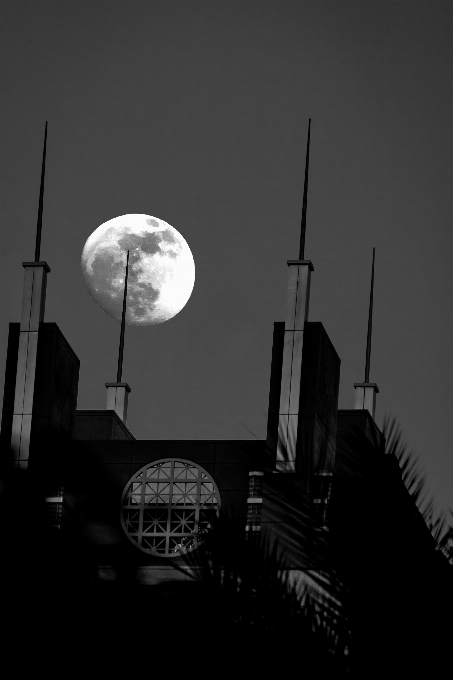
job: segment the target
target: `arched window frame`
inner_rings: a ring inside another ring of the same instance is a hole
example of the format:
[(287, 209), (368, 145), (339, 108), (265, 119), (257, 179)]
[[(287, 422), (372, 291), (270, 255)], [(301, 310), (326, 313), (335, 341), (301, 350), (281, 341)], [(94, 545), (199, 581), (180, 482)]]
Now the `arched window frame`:
[(133, 544), (147, 554), (163, 557), (176, 557), (180, 554), (190, 552), (203, 542), (203, 537), (209, 529), (213, 516), (218, 514), (220, 506), (220, 496), (217, 486), (212, 477), (203, 467), (193, 461), (179, 458), (165, 458), (149, 462), (133, 475), (124, 488), (121, 499), (121, 523), (124, 531)]

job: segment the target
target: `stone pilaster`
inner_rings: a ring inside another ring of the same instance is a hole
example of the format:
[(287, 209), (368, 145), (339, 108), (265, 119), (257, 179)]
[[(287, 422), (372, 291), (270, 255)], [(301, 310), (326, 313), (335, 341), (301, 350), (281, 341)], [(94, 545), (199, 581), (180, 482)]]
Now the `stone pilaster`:
[(39, 326), (44, 320), (47, 274), (51, 270), (45, 261), (37, 262), (24, 262), (24, 283), (16, 377), (11, 442), (13, 459), (17, 467), (27, 468), (29, 462), (30, 442), (37, 355)]
[(376, 395), (379, 391), (377, 384), (364, 382), (365, 383), (354, 383), (355, 393), (355, 409), (363, 409), (368, 410), (372, 417), (375, 418), (376, 400)]
[(107, 402), (106, 409), (110, 410), (114, 410), (124, 423), (125, 425), (127, 421), (128, 396), (131, 391), (130, 386), (126, 383), (120, 382), (122, 383), (115, 382), (117, 383), (105, 383), (107, 390)]
[(299, 419), (299, 403), (302, 362), (302, 355), (304, 332), (304, 324), (308, 317), (311, 274), (313, 266), (310, 260), (289, 260), (288, 285), (281, 381), (276, 468), (278, 472), (295, 472), (295, 467), (298, 425)]

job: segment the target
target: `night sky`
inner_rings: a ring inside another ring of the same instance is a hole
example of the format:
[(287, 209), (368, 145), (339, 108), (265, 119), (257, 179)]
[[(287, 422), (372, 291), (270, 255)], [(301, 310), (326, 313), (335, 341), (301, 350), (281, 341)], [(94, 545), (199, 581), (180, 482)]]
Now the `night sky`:
[(1, 2), (1, 142), (2, 310), (0, 371), (2, 392), (8, 322), (20, 319), (24, 261), (33, 261), (44, 125), (49, 121), (41, 258), (50, 265), (45, 321), (55, 321), (81, 360), (78, 408), (105, 408), (107, 382), (115, 381), (120, 325), (93, 302), (81, 280), (80, 257), (86, 239), (102, 222), (127, 213), (143, 213), (166, 220), (186, 238), (195, 259), (196, 279), (191, 299), (181, 313), (163, 325), (126, 328), (123, 379), (131, 385), (128, 427), (142, 439), (265, 438), (273, 322), (284, 320), (288, 259), (297, 259), (308, 118), (312, 117), (306, 255), (314, 265), (309, 319), (323, 323), (341, 359), (340, 408), (354, 408), (354, 382), (363, 381), (372, 249), (376, 247), (374, 327), (370, 378), (379, 385), (377, 420), (380, 426), (385, 413), (396, 416), (410, 445), (416, 450), (428, 476), (429, 488), (440, 506), (453, 505), (452, 398), (452, 151), (453, 3), (449, 2), (320, 2), (106, 1), (46, 2)]

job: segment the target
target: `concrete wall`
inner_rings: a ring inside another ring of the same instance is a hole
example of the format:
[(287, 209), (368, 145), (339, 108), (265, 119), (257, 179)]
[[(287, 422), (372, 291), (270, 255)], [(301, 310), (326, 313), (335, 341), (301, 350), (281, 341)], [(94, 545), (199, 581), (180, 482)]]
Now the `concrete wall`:
[[(41, 323), (39, 327), (35, 377), (34, 384), (31, 434), (30, 445), (30, 465), (49, 465), (45, 461), (54, 455), (59, 455), (59, 450), (66, 446), (73, 433), (77, 400), (79, 369), (81, 363), (55, 323)], [(4, 461), (9, 460), (17, 364), (20, 323), (10, 323), (5, 378), (2, 423), (2, 448)]]
[(55, 323), (44, 323), (40, 325), (39, 335), (35, 387), (33, 405), (33, 420), (35, 429), (51, 427), (60, 432), (68, 433), (72, 436), (74, 426), (77, 401), (80, 361)]
[(337, 429), (337, 439), (335, 469), (335, 476), (363, 476), (366, 463), (366, 453), (369, 448), (384, 451), (385, 439), (370, 414), (367, 410), (347, 409), (338, 410)]
[(340, 366), (340, 360), (321, 322), (306, 322), (304, 342), (299, 413), (298, 448), (297, 456), (299, 463), (298, 468), (302, 477), (302, 481), (309, 484), (312, 473), (324, 470), (333, 471), (335, 456)]
[(123, 422), (115, 411), (111, 410), (77, 410), (76, 414), (74, 430), (74, 439), (79, 440), (135, 440), (134, 436)]
[(273, 469), (275, 465), (278, 435), (280, 396), (281, 388), (282, 368), (285, 328), (285, 322), (274, 322), (270, 380), (267, 429), (267, 447), (269, 454), (269, 467)]
[[(299, 407), (299, 421), (297, 437), (296, 460), (296, 470), (308, 486), (312, 472), (321, 469), (333, 470), (336, 441), (336, 429), (340, 367), (340, 360), (322, 324), (318, 322), (305, 322)], [(278, 431), (278, 416), (282, 367), (282, 358), (284, 335), (284, 322), (275, 322), (274, 328), (269, 399), (267, 438), (268, 451), (275, 462), (275, 449)], [(273, 468), (271, 459), (268, 467)]]
[(265, 441), (222, 441), (200, 440), (178, 441), (161, 440), (153, 441), (146, 440), (74, 441), (72, 452), (65, 476), (65, 510), (68, 521), (67, 530), (79, 532), (94, 563), (102, 568), (105, 578), (116, 578), (121, 565), (127, 565), (127, 569), (142, 572), (143, 582), (156, 582), (156, 569), (161, 570), (164, 578), (175, 578), (174, 564), (182, 565), (183, 561), (177, 557), (166, 558), (148, 555), (133, 545), (123, 532), (120, 520), (122, 492), (132, 476), (145, 465), (164, 458), (179, 458), (200, 465), (212, 476), (218, 488), (222, 510), (235, 517), (241, 518), (245, 526), (249, 482), (249, 471), (262, 468), (264, 464)]

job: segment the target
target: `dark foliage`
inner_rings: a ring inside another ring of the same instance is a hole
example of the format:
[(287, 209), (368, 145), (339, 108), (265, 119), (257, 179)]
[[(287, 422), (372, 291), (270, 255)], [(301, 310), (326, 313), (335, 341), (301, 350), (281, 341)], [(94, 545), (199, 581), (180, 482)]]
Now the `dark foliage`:
[(372, 678), (394, 673), (404, 677), (441, 677), (450, 659), (451, 561), (452, 530), (444, 515), (434, 513), (434, 503), (426, 498), (424, 482), (413, 454), (408, 450), (394, 421), (387, 423), (385, 452), (356, 431), (338, 452), (355, 472), (350, 478), (334, 479), (326, 533), (296, 483), (271, 506), (275, 521), (287, 518), (285, 531), (248, 535), (239, 521), (221, 515), (203, 546), (185, 556), (184, 574), (190, 571), (193, 579), (160, 587), (140, 587), (131, 567), (116, 583), (99, 583), (91, 550), (78, 523), (59, 533), (47, 524), (39, 480), (22, 471), (3, 473), (0, 500), (2, 548), (3, 623), (7, 624), (2, 640), (5, 654), (11, 653), (19, 670), (28, 665), (35, 673), (50, 668), (88, 673), (129, 672), (139, 653), (141, 667), (157, 673), (181, 672), (190, 677), (206, 672), (269, 675), (292, 673), (309, 678)]
[(330, 542), (333, 560), (347, 589), (351, 631), (351, 673), (358, 677), (383, 677), (391, 666), (393, 673), (417, 677), (441, 671), (449, 659), (447, 641), (451, 632), (447, 623), (452, 601), (451, 574), (448, 562), (436, 546), (425, 515), (417, 508), (422, 488), (413, 456), (403, 444), (400, 431), (394, 421), (388, 421), (384, 433), (387, 439), (385, 450), (370, 442), (361, 431), (351, 432), (337, 453), (353, 471), (352, 476), (335, 481), (330, 508)]
[(277, 544), (245, 532), (242, 523), (222, 515), (215, 524), (206, 541), (198, 550), (185, 555), (186, 565), (190, 570), (213, 614), (212, 622), (213, 628), (208, 644), (215, 655), (223, 649), (235, 649), (246, 668), (268, 672), (281, 672), (285, 664), (300, 663), (304, 674), (320, 673), (324, 677), (344, 677), (347, 671), (349, 631), (341, 604), (332, 594), (333, 587), (326, 575), (315, 571), (289, 570)]
[[(239, 522), (223, 517), (217, 522), (203, 547), (184, 557), (214, 615), (209, 647), (221, 654), (225, 647), (240, 650), (244, 662), (263, 672), (282, 672), (282, 667), (299, 665), (301, 677), (380, 678), (390, 672), (406, 677), (437, 677), (449, 662), (448, 641), (449, 636), (448, 613), (452, 603), (450, 568), (447, 561), (451, 531), (444, 519), (432, 521), (433, 502), (420, 506), (422, 485), (414, 457), (403, 444), (399, 430), (393, 420), (386, 428), (387, 446), (372, 442), (360, 431), (351, 432), (340, 453), (354, 474), (333, 482), (327, 533), (321, 532), (316, 518), (303, 503), (292, 503), (290, 496), (279, 510), (292, 528), (277, 536), (268, 534), (258, 538), (246, 534)], [(298, 566), (296, 579), (293, 567), (295, 558)]]
[(436, 509), (435, 501), (429, 494), (426, 488), (426, 479), (416, 455), (408, 446), (404, 439), (400, 428), (395, 419), (386, 417), (384, 421), (383, 432), (386, 439), (386, 453), (395, 457), (398, 461), (402, 474), (402, 480), (417, 508), (424, 520), (434, 539), (436, 547), (447, 559), (453, 566), (453, 510)]

